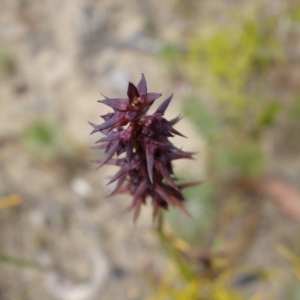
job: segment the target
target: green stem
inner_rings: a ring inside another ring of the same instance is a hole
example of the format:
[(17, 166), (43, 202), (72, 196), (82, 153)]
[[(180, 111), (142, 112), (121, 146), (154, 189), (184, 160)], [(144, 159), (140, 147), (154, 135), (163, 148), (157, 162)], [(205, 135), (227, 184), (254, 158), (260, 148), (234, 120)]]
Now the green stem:
[(20, 258), (13, 257), (6, 254), (0, 252), (0, 262), (6, 263), (14, 265), (18, 267), (24, 267), (36, 269), (41, 271), (45, 271), (48, 269), (46, 268), (37, 262)]
[(164, 218), (163, 213), (161, 210), (158, 215), (158, 219), (156, 231), (161, 245), (169, 257), (176, 266), (178, 270), (182, 277), (186, 280), (190, 280), (194, 278), (194, 275), (189, 265), (181, 258), (179, 253), (178, 252), (173, 246), (169, 239), (166, 236), (163, 231)]

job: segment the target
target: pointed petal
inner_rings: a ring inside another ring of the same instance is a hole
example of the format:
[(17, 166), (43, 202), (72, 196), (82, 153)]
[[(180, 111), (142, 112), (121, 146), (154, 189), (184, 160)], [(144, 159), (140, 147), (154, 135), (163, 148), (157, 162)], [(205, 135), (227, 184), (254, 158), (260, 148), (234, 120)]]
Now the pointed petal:
[(91, 122), (88, 122), (94, 129), (98, 127), (99, 126)]
[(128, 211), (132, 210), (135, 206), (137, 202), (138, 202), (145, 192), (147, 188), (147, 184), (145, 180), (141, 181), (134, 194), (134, 198), (131, 205), (128, 207)]
[(146, 105), (150, 105), (163, 94), (159, 93), (149, 93), (145, 95), (142, 98), (143, 103)]
[(145, 115), (150, 108), (151, 105), (149, 105), (145, 107), (142, 109), (142, 115)]
[(191, 182), (180, 184), (178, 186), (179, 189), (182, 189), (191, 187), (202, 184), (204, 182), (198, 181), (194, 182)]
[(118, 142), (116, 141), (113, 141), (109, 142), (105, 151), (105, 153), (108, 153), (110, 150), (115, 144), (116, 143)]
[(173, 94), (171, 94), (158, 108), (155, 113), (158, 113), (164, 115), (165, 112), (173, 96)]
[(111, 118), (95, 128), (94, 129), (91, 133), (92, 134), (98, 131), (100, 131), (104, 129), (106, 129), (114, 125), (119, 121), (114, 118)]
[(134, 215), (133, 220), (135, 224), (140, 214), (141, 208), (142, 203), (144, 202), (146, 197), (144, 196), (140, 198), (135, 205), (134, 210)]
[(174, 205), (169, 196), (161, 187), (157, 185), (155, 188), (155, 192), (166, 202), (170, 205)]
[(129, 99), (123, 98), (117, 99), (119, 98), (115, 98), (113, 99), (109, 99), (99, 100), (98, 102), (102, 103), (116, 110), (120, 111), (124, 111), (128, 110), (128, 109), (130, 105)]
[(192, 218), (192, 216), (184, 206), (181, 201), (176, 198), (177, 197), (172, 197), (172, 202), (173, 202), (175, 206), (179, 207), (188, 217)]
[(174, 134), (178, 135), (185, 138), (188, 138), (173, 128), (170, 128), (169, 131), (170, 132)]
[(108, 145), (110, 143), (104, 143), (102, 144), (90, 147), (90, 149), (105, 149)]
[(159, 186), (158, 185), (155, 189), (155, 190), (160, 197), (169, 204), (175, 206), (179, 207), (182, 211), (184, 211), (187, 215), (191, 217), (190, 213), (188, 212), (182, 203), (182, 202), (172, 195), (167, 193)]
[(152, 218), (153, 222), (154, 222), (158, 214), (159, 210), (159, 206), (157, 202), (155, 201), (153, 201), (153, 209)]
[(118, 171), (111, 179), (107, 184), (108, 185), (110, 184), (121, 177), (122, 176), (126, 174), (130, 169), (131, 168), (127, 165), (128, 166), (125, 166)]
[(133, 83), (129, 82), (128, 87), (127, 94), (130, 101), (130, 103), (136, 103), (138, 98), (140, 97), (139, 93), (137, 89)]
[(105, 120), (103, 121), (106, 121), (113, 117), (115, 113), (109, 113), (105, 115), (104, 115), (99, 116)]
[(141, 198), (144, 193), (145, 192), (147, 188), (147, 184), (146, 181), (141, 181), (141, 182), (135, 192), (133, 201), (136, 201)]
[(99, 164), (98, 168), (96, 169), (98, 169), (104, 165), (104, 164), (110, 160), (117, 150), (119, 142), (117, 141), (115, 142), (113, 142), (112, 146), (110, 148), (106, 153), (105, 157), (102, 159), (97, 161), (93, 161)]
[(133, 150), (133, 143), (132, 139), (129, 139), (126, 143), (125, 149), (126, 147), (126, 152), (127, 158), (126, 156), (129, 165), (131, 165), (132, 154)]
[(111, 158), (110, 160), (105, 163), (109, 165), (121, 166), (122, 162), (122, 161), (121, 159)]
[(179, 150), (177, 151), (170, 151), (168, 154), (169, 159), (171, 160), (184, 159), (182, 158), (188, 159), (192, 159), (193, 161), (194, 157), (192, 156), (196, 153), (190, 152), (186, 152)]
[(110, 99), (102, 93), (99, 93), (106, 99)]
[(170, 125), (173, 126), (177, 123), (183, 118), (179, 115), (180, 116), (178, 116), (173, 119), (169, 121)]
[(142, 205), (141, 201), (138, 201), (138, 202), (135, 207), (134, 210), (134, 216), (133, 221), (135, 225), (140, 214), (141, 208), (141, 203)]
[(113, 117), (103, 123), (95, 128), (92, 132), (91, 134), (96, 133), (94, 132), (100, 131), (104, 129), (112, 129), (118, 126), (124, 122), (125, 120), (121, 114), (123, 113), (115, 113)]
[(147, 145), (146, 148), (146, 153), (147, 169), (150, 181), (153, 183), (153, 172), (154, 156), (154, 149), (152, 145)]
[(127, 120), (132, 121), (135, 119), (138, 119), (136, 118), (140, 117), (141, 114), (140, 111), (131, 110), (127, 112), (126, 111), (126, 116)]
[(117, 194), (122, 186), (126, 178), (126, 174), (122, 176), (119, 179), (115, 188), (110, 194), (109, 196), (111, 196)]
[(117, 156), (119, 156), (125, 152), (126, 151), (125, 146), (125, 144), (121, 141), (120, 140), (117, 152)]
[(170, 186), (171, 186), (175, 189), (178, 190), (178, 188), (175, 184), (172, 178), (170, 173), (169, 172), (166, 167), (165, 167), (160, 163), (156, 164), (158, 165), (159, 170), (163, 176), (164, 178)]
[(102, 138), (98, 141), (96, 142), (107, 142), (119, 139), (119, 133), (112, 133), (107, 136), (103, 138)]
[(139, 95), (143, 95), (147, 94), (147, 87), (146, 80), (144, 74), (141, 74), (141, 78), (137, 86), (137, 88)]

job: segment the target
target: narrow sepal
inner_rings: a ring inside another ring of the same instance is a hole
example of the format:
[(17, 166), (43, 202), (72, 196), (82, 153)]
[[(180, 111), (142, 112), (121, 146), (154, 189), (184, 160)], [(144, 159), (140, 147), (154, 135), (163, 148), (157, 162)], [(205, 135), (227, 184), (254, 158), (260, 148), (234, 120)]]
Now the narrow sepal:
[(120, 187), (121, 188), (123, 184), (126, 179), (126, 174), (122, 176), (119, 179), (115, 188), (110, 194), (109, 196), (111, 196), (116, 194), (120, 191)]
[(110, 128), (109, 129), (111, 130), (119, 126), (125, 122), (126, 121), (122, 113), (117, 114), (118, 113), (114, 114), (115, 115), (100, 125), (95, 128), (91, 133), (92, 134), (98, 131), (99, 131)]
[(165, 192), (162, 188), (163, 187), (158, 186), (155, 190), (163, 200), (167, 202), (168, 204), (179, 207), (182, 211), (184, 211), (190, 218), (191, 216), (189, 212), (188, 212), (184, 206), (181, 201), (172, 195), (168, 193)]
[(105, 149), (108, 145), (110, 143), (105, 143), (101, 144), (98, 144), (100, 145), (90, 147), (90, 149)]
[(117, 99), (119, 98), (115, 98), (113, 99), (109, 99), (99, 100), (98, 102), (102, 103), (116, 110), (121, 111), (127, 111), (130, 106), (130, 104), (129, 99), (123, 98)]
[(146, 80), (144, 74), (141, 74), (141, 78), (137, 86), (137, 88), (139, 95), (143, 95), (147, 94), (147, 85)]
[(182, 136), (180, 137), (188, 138), (173, 128), (170, 128), (169, 131), (174, 134), (177, 135)]
[(130, 169), (130, 166), (128, 165), (123, 167), (110, 179), (110, 181), (106, 184), (108, 185), (112, 183), (118, 179), (122, 176), (126, 174)]
[(135, 205), (134, 210), (134, 214), (133, 221), (135, 225), (140, 214), (141, 209), (142, 201), (140, 198)]
[(112, 133), (107, 136), (103, 138), (102, 138), (96, 142), (107, 142), (119, 139), (119, 133)]
[(91, 122), (88, 122), (94, 129), (98, 127), (99, 126)]
[(171, 160), (184, 159), (182, 158), (189, 159), (194, 159), (193, 155), (196, 154), (191, 152), (186, 152), (179, 150), (177, 151), (170, 151), (168, 155), (169, 159)]
[(109, 113), (105, 115), (104, 115), (99, 116), (105, 120), (103, 121), (106, 121), (110, 119), (114, 116), (115, 113)]
[(134, 84), (133, 85), (130, 81), (128, 85), (127, 95), (130, 101), (130, 103), (132, 103), (136, 104), (137, 101), (140, 96), (138, 91)]
[(159, 210), (159, 206), (157, 202), (155, 201), (154, 200), (152, 204), (153, 206), (153, 207), (152, 217), (153, 223), (156, 218), (158, 214)]
[(167, 168), (160, 163), (157, 163), (158, 168), (162, 175), (169, 185), (173, 187), (174, 189), (179, 190), (178, 188), (175, 184), (172, 178), (170, 173)]
[(187, 188), (199, 185), (203, 183), (202, 181), (198, 181), (194, 182), (190, 182), (186, 183), (178, 184), (178, 188), (181, 189)]
[(107, 161), (109, 161), (116, 152), (118, 147), (118, 141), (116, 142), (114, 142), (110, 148), (106, 153), (105, 157), (103, 159), (99, 160), (95, 160), (92, 162), (95, 162), (99, 164), (100, 165), (96, 168), (98, 169), (104, 165)]
[(160, 93), (149, 93), (147, 94), (142, 97), (143, 99), (143, 103), (148, 106), (149, 105), (151, 105), (154, 101), (160, 97), (161, 97), (162, 94)]
[(155, 113), (158, 114), (164, 115), (165, 112), (168, 107), (169, 104), (173, 96), (173, 94), (171, 94), (158, 108)]
[(177, 123), (183, 118), (179, 115), (179, 116), (176, 117), (169, 121), (170, 125), (173, 126)]
[(146, 155), (147, 169), (150, 181), (153, 183), (153, 172), (154, 156), (154, 150), (152, 145), (147, 145), (146, 148)]
[(132, 203), (128, 208), (129, 211), (133, 209), (134, 208), (136, 204), (140, 199), (146, 191), (147, 189), (147, 185), (146, 181), (141, 181), (139, 185), (135, 191), (134, 196)]
[(126, 155), (127, 157), (126, 156), (129, 165), (131, 165), (132, 156), (133, 148), (133, 143), (132, 139), (129, 139), (126, 144), (125, 146), (126, 150)]

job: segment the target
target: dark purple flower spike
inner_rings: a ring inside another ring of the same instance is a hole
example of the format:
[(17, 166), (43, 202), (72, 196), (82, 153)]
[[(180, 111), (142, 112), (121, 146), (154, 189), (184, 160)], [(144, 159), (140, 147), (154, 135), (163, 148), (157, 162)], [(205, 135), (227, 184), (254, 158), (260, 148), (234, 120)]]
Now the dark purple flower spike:
[[(105, 149), (104, 158), (92, 161), (97, 163), (99, 168), (105, 164), (115, 165), (119, 167), (119, 171), (110, 179), (109, 183), (117, 182), (116, 186), (111, 195), (122, 193), (127, 193), (133, 196), (133, 199), (129, 209), (134, 211), (134, 220), (137, 219), (140, 211), (141, 205), (146, 203), (147, 198), (151, 197), (153, 208), (153, 218), (155, 218), (160, 209), (167, 209), (169, 205), (177, 206), (188, 214), (183, 205), (184, 198), (181, 192), (183, 188), (192, 186), (198, 184), (198, 182), (181, 184), (176, 184), (174, 180), (172, 164), (173, 160), (185, 158), (188, 159), (193, 159), (193, 153), (185, 152), (175, 147), (168, 139), (176, 135), (186, 137), (172, 127), (182, 118), (179, 116), (169, 121), (163, 117), (165, 112), (169, 105), (173, 95), (167, 98), (152, 115), (147, 115), (146, 113), (155, 100), (162, 95), (158, 93), (147, 93), (147, 87), (146, 80), (143, 74), (137, 86), (129, 82), (127, 93), (128, 98), (108, 98), (98, 101), (112, 108), (114, 112), (101, 116), (104, 121), (101, 125), (89, 124), (94, 128), (92, 134), (96, 132), (100, 132), (106, 136), (95, 142), (99, 144), (91, 148), (96, 149)], [(119, 158), (112, 158), (116, 155)]]

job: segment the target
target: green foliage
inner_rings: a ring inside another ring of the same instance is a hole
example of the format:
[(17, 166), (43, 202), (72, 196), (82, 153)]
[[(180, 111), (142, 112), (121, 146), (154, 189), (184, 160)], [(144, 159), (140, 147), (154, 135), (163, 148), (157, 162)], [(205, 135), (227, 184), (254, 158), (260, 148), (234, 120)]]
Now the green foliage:
[(290, 18), (292, 18), (290, 19), (296, 22), (299, 22), (300, 20), (300, 6), (299, 6), (297, 7), (296, 7), (292, 10)]
[(252, 178), (256, 178), (260, 173), (262, 166), (263, 159), (263, 155), (258, 145), (250, 141), (242, 141), (238, 140), (224, 148), (218, 152), (219, 157), (214, 164), (216, 173), (217, 171), (220, 177), (225, 179), (229, 173), (233, 174), (235, 178), (243, 177)]
[(37, 262), (29, 260), (23, 258), (19, 258), (8, 255), (0, 252), (0, 263), (7, 263), (13, 265), (17, 267), (22, 267), (31, 268), (39, 270), (45, 270), (45, 268)]
[(207, 237), (207, 233), (213, 228), (216, 210), (214, 206), (214, 202), (212, 201), (213, 195), (213, 188), (209, 183), (205, 183), (191, 189), (187, 189), (183, 191), (185, 198), (188, 199), (185, 204), (186, 208), (190, 213), (192, 217), (190, 217), (177, 210), (170, 210), (170, 212), (167, 216), (170, 223), (173, 229), (176, 233), (178, 237), (192, 244), (204, 242)]
[[(277, 27), (278, 18), (258, 18), (242, 12), (228, 14), (228, 20), (221, 26), (202, 26), (188, 37), (185, 52), (168, 45), (162, 50), (162, 55), (169, 58), (173, 65), (177, 65), (183, 77), (189, 81), (195, 88), (193, 96), (183, 99), (183, 107), (184, 115), (188, 117), (202, 134), (208, 138), (209, 146), (211, 177), (228, 179), (232, 176), (238, 176), (251, 179), (259, 175), (263, 168), (263, 157), (260, 145), (260, 138), (264, 130), (274, 122), (280, 110), (279, 102), (275, 100), (269, 100), (269, 94), (265, 87), (267, 75), (273, 65), (282, 63), (284, 59), (275, 31)], [(204, 97), (199, 95), (205, 95), (213, 103), (208, 107), (201, 101)]]
[(180, 256), (178, 252), (169, 241), (166, 237), (162, 231), (158, 231), (158, 236), (161, 244), (163, 248), (170, 258), (171, 260), (176, 266), (181, 278), (188, 281), (193, 279), (193, 275), (194, 275), (191, 268), (187, 262), (183, 259)]
[(24, 134), (24, 138), (28, 139), (27, 140), (37, 144), (46, 145), (50, 145), (52, 141), (53, 142), (55, 134), (54, 129), (51, 125), (41, 121), (39, 121), (35, 123), (30, 125), (29, 127), (25, 129)]
[[(264, 102), (257, 92), (261, 93), (261, 85), (264, 81), (263, 73), (272, 62), (280, 59), (280, 52), (273, 36), (263, 30), (265, 24), (260, 24), (253, 19), (240, 20), (236, 19), (237, 23), (229, 24), (215, 30), (207, 36), (197, 36), (191, 39), (188, 47), (188, 51), (184, 58), (186, 62), (186, 74), (193, 84), (197, 84), (201, 83), (216, 100), (222, 105), (219, 117), (227, 120), (246, 119), (251, 115), (255, 116), (257, 110), (263, 110), (259, 107), (264, 106)], [(195, 72), (195, 70), (202, 70), (202, 72)]]
[(295, 276), (295, 279), (291, 281), (287, 288), (286, 295), (286, 299), (289, 299), (294, 300), (299, 299), (300, 295), (300, 256), (289, 250), (289, 249), (282, 245), (278, 245), (277, 249), (280, 254), (285, 258), (290, 261), (292, 265), (292, 269)]
[(27, 127), (23, 130), (22, 137), (23, 143), (28, 152), (32, 154), (37, 158), (42, 160), (46, 162), (50, 162), (63, 156), (70, 156), (72, 148), (68, 147), (67, 143), (62, 131), (59, 127), (59, 124), (56, 122), (48, 120), (37, 120), (32, 123)]
[(240, 300), (245, 299), (235, 291), (229, 289), (222, 281), (214, 284), (210, 284), (209, 282), (200, 280), (196, 278), (180, 287), (174, 288), (172, 285), (164, 284), (161, 285), (160, 289), (152, 299), (155, 300), (217, 300)]
[(261, 112), (258, 116), (258, 118), (257, 122), (259, 127), (264, 127), (270, 125), (275, 119), (280, 109), (278, 102), (273, 101), (271, 102), (266, 104), (263, 108)]
[(297, 300), (300, 299), (300, 286), (299, 281), (293, 280), (294, 281), (290, 282), (287, 288), (286, 295), (285, 294), (285, 299), (293, 300)]
[(192, 96), (187, 98), (183, 99), (183, 114), (193, 122), (199, 132), (210, 138), (211, 137), (213, 137), (216, 133), (218, 129), (218, 125), (213, 117), (199, 100), (197, 100), (195, 96)]
[(297, 94), (294, 99), (293, 106), (292, 104), (291, 111), (291, 115), (292, 115), (298, 118), (300, 117), (300, 94)]
[(160, 51), (160, 55), (165, 59), (167, 59), (169, 61), (175, 57), (176, 57), (178, 53), (178, 49), (174, 46), (171, 44), (166, 44), (164, 45), (163, 45)]
[(208, 277), (203, 274), (195, 272), (190, 266), (190, 263), (184, 260), (183, 258), (166, 237), (160, 232), (160, 240), (166, 252), (176, 268), (177, 269), (167, 269), (154, 295), (151, 299), (156, 300), (183, 300), (187, 299), (192, 300), (243, 300), (242, 296), (231, 288), (230, 289), (229, 279), (231, 275), (231, 271), (226, 271), (221, 273), (214, 279)]
[(15, 59), (10, 51), (6, 50), (0, 50), (0, 74), (2, 74), (6, 76), (10, 76), (14, 74), (17, 68), (17, 65)]
[(57, 142), (56, 130), (54, 124), (48, 123), (44, 121), (36, 121), (28, 126), (24, 131), (22, 135), (24, 144), (27, 150), (38, 158), (40, 158), (43, 160), (49, 161), (55, 158), (56, 154)]
[[(292, 104), (278, 100), (272, 88), (272, 82), (275, 68), (287, 63), (282, 50), (281, 42), (286, 39), (279, 38), (278, 32), (282, 21), (288, 21), (292, 28), (300, 19), (300, 10), (298, 4), (287, 12), (275, 16), (258, 9), (252, 16), (248, 11), (222, 12), (224, 19), (215, 22), (211, 20), (199, 22), (185, 37), (185, 44), (180, 46), (167, 44), (160, 53), (167, 63), (172, 77), (187, 81), (193, 89), (192, 95), (183, 99), (182, 106), (184, 116), (188, 118), (207, 141), (207, 152), (209, 156), (207, 184), (187, 194), (187, 208), (192, 212), (194, 225), (172, 212), (169, 218), (173, 229), (179, 237), (192, 244), (197, 242), (197, 236), (214, 253), (222, 251), (226, 238), (222, 230), (207, 243), (205, 237), (212, 228), (217, 219), (215, 213), (217, 201), (222, 200), (223, 195), (229, 199), (233, 192), (238, 202), (243, 203), (247, 189), (256, 191), (257, 184), (263, 176), (265, 155), (262, 143), (267, 129), (286, 113), (294, 125), (300, 115), (300, 96), (296, 95)], [(183, 279), (179, 271), (174, 277), (163, 282), (156, 299), (241, 299), (241, 296), (234, 292), (227, 283), (232, 273), (223, 272), (214, 278), (203, 277), (201, 272), (193, 275), (188, 281)], [(300, 279), (299, 258), (286, 251), (286, 255), (292, 263), (294, 274)], [(285, 299), (299, 299), (299, 290), (293, 283)], [(223, 202), (220, 206), (220, 220), (226, 219), (225, 225), (232, 224), (225, 216)], [(250, 299), (264, 299), (268, 295), (258, 292)], [(222, 245), (215, 249), (211, 245), (216, 245), (222, 241)]]
[[(283, 60), (279, 45), (273, 34), (276, 23), (274, 20), (265, 20), (262, 22), (250, 16), (228, 16), (233, 20), (219, 27), (203, 30), (191, 37), (188, 43), (187, 50), (182, 56), (184, 59), (186, 70), (185, 74), (196, 84), (199, 84), (199, 79), (216, 97), (226, 100), (233, 104), (241, 104), (246, 98), (240, 92), (245, 88), (246, 80), (250, 80), (253, 75), (259, 75), (257, 72), (261, 73), (275, 61)], [(231, 94), (236, 96), (230, 99), (226, 96)]]

